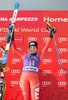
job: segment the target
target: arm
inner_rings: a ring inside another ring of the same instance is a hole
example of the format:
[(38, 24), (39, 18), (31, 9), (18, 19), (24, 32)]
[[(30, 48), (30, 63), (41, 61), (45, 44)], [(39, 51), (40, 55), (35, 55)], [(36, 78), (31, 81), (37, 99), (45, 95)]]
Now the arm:
[(49, 39), (48, 39), (46, 44), (42, 50), (40, 54), (40, 60), (42, 60), (45, 56), (48, 48), (52, 39), (49, 37)]
[(12, 43), (12, 50), (23, 60), (26, 54), (26, 53), (23, 54), (22, 52), (17, 49), (14, 41)]
[[(7, 34), (6, 37), (6, 42), (9, 43), (11, 39), (11, 43), (12, 41), (11, 45), (12, 44), (11, 47), (14, 52), (23, 60), (25, 56), (25, 54), (24, 54), (20, 51), (18, 50), (15, 44), (14, 37), (14, 29), (13, 32), (12, 37), (11, 34)], [(9, 27), (10, 31), (11, 31), (13, 27), (10, 27), (11, 25)]]
[(42, 60), (43, 59), (45, 55), (49, 45), (52, 39), (56, 32), (56, 28), (53, 28), (47, 21), (47, 30), (49, 27), (50, 31), (49, 39), (46, 44), (42, 50), (41, 54), (40, 55), (40, 59)]

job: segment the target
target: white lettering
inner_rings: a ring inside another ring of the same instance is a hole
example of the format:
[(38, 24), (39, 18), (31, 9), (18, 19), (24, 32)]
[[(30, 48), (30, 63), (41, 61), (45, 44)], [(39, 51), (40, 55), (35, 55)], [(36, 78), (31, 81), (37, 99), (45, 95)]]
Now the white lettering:
[(35, 29), (37, 28), (31, 28), (33, 29), (27, 28), (21, 28), (21, 31), (24, 32), (39, 32), (39, 28)]
[(0, 28), (0, 32), (8, 32), (8, 28)]
[(54, 18), (48, 17), (44, 17), (43, 20), (44, 22), (48, 21), (49, 22), (68, 22), (68, 18)]
[(8, 19), (3, 17), (0, 17), (0, 21), (8, 21)]
[(39, 99), (39, 90), (41, 89), (37, 88), (35, 90), (35, 100)]
[[(28, 21), (29, 22), (38, 21), (38, 17), (19, 17), (15, 20), (18, 21)], [(11, 18), (8, 20), (11, 21), (13, 19)]]

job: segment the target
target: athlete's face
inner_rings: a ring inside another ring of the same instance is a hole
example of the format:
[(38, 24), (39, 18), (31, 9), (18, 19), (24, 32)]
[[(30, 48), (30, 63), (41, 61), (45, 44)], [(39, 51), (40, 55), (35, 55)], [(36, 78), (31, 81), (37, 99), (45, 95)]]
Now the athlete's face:
[(34, 46), (30, 46), (29, 51), (30, 53), (34, 53), (37, 52), (37, 48)]

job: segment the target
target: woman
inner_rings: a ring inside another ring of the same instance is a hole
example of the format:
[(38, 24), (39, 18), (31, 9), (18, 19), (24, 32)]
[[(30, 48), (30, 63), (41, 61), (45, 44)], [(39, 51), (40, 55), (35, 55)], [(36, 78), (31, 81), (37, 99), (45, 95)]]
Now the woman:
[(39, 55), (37, 52), (38, 47), (38, 43), (36, 41), (32, 41), (29, 43), (29, 47), (28, 50), (29, 48), (29, 53), (28, 54), (24, 53), (26, 54), (22, 54), (18, 49), (17, 51), (16, 46), (14, 40), (13, 43), (12, 47), (15, 52), (23, 61), (23, 66), (24, 64), (23, 68), (20, 80), (20, 86), (22, 90), (22, 93), (24, 97), (24, 100), (30, 100), (29, 98), (29, 94), (31, 94), (31, 100), (35, 100), (39, 100), (39, 94), (40, 88), (39, 87), (40, 83), (39, 82), (38, 73), (40, 62), (44, 57), (46, 53), (48, 47), (51, 40), (51, 38), (53, 38), (52, 32), (51, 34), (50, 32), (50, 36), (46, 44)]

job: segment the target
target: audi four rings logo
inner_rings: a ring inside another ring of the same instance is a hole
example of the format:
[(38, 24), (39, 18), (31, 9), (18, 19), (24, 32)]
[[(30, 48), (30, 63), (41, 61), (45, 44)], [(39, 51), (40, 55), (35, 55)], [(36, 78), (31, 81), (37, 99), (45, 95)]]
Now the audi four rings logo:
[(59, 48), (58, 51), (62, 54), (64, 52), (68, 52), (68, 49), (66, 48)]
[(5, 37), (0, 37), (0, 42), (5, 41)]
[(16, 69), (12, 69), (11, 72), (12, 75), (19, 74), (20, 74), (21, 70)]
[(11, 86), (19, 85), (19, 81), (10, 81)]
[(28, 37), (28, 41), (30, 42), (31, 41), (37, 41), (37, 37)]
[(42, 70), (42, 74), (44, 75), (48, 74), (52, 74), (52, 71), (50, 70)]
[(60, 76), (68, 74), (68, 71), (66, 70), (59, 70), (58, 73), (59, 77)]
[(42, 87), (46, 87), (47, 86), (52, 85), (52, 82), (50, 81), (42, 81)]
[[(68, 63), (68, 60), (66, 59), (61, 59), (61, 62), (64, 63)], [(58, 61), (59, 63), (59, 60)]]
[(49, 37), (44, 37), (43, 40), (44, 43), (48, 41), (49, 39)]
[(20, 62), (21, 62), (21, 59), (17, 58), (13, 58), (12, 57), (11, 62), (15, 64), (15, 63)]
[(67, 42), (68, 40), (68, 38), (66, 37), (59, 37), (58, 39), (59, 43)]
[(42, 60), (43, 64), (51, 63), (52, 61), (52, 59), (44, 59)]
[(67, 86), (68, 84), (68, 82), (64, 81), (60, 81), (56, 84), (58, 84), (58, 87)]

